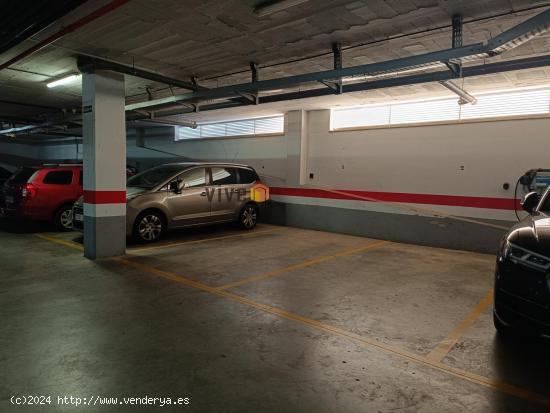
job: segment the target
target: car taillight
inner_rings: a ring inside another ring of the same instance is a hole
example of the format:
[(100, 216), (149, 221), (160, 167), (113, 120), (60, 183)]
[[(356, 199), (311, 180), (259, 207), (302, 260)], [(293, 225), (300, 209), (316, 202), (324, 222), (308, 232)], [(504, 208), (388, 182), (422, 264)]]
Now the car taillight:
[(35, 196), (36, 194), (36, 189), (32, 184), (28, 183), (23, 186), (21, 194), (22, 198), (29, 199)]

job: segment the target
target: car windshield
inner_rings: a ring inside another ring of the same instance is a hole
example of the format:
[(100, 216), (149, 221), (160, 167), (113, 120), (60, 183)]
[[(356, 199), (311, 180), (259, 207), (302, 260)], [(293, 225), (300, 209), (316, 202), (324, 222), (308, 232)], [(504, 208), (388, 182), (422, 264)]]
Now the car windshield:
[(168, 165), (164, 166), (156, 167), (142, 172), (132, 177), (127, 180), (127, 187), (135, 187), (147, 189), (151, 189), (155, 187), (164, 182), (172, 176), (183, 170), (182, 166), (172, 165)]
[(29, 179), (37, 170), (36, 168), (27, 167), (23, 167), (16, 171), (12, 178), (11, 177), (11, 182), (17, 184), (27, 183)]

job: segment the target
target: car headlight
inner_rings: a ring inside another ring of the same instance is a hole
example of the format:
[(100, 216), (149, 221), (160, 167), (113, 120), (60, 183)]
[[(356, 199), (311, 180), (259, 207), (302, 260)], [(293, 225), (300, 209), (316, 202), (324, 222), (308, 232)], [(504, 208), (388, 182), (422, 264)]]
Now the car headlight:
[(504, 258), (518, 264), (543, 272), (550, 270), (550, 257), (545, 256), (531, 251), (507, 241), (504, 247), (503, 252)]

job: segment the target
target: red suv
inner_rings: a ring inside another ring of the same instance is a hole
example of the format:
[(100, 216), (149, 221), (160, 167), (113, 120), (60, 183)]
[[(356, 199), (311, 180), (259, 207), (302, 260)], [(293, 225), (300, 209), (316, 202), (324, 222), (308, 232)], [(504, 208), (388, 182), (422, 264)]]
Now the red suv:
[(72, 230), (72, 205), (83, 193), (82, 165), (45, 165), (40, 167), (25, 167), (20, 169), (5, 183), (3, 188), (5, 209), (6, 214), (32, 219), (53, 221), (59, 230)]

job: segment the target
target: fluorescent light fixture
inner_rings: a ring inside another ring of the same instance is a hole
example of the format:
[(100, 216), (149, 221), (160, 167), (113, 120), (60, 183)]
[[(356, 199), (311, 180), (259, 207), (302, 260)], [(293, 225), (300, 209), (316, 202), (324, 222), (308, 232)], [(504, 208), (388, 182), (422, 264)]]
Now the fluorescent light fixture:
[(459, 96), (459, 105), (471, 104), (474, 105), (477, 103), (477, 99), (463, 89), (456, 85), (452, 81), (449, 80), (445, 81), (438, 82), (452, 92)]
[(260, 5), (255, 8), (254, 11), (259, 17), (267, 16), (287, 9), (298, 5), (310, 0), (270, 0), (264, 2)]
[(274, 89), (272, 90), (268, 90), (262, 91), (259, 93), (267, 95), (270, 94), (274, 94), (282, 92), (284, 92), (284, 89)]
[(377, 80), (407, 74), (421, 73), (427, 70), (435, 69), (439, 69), (445, 67), (443, 63), (436, 62), (438, 63), (433, 63), (422, 65), (406, 68), (399, 69), (383, 73), (370, 74), (366, 75), (344, 78), (342, 83), (351, 83), (364, 80)]
[(48, 88), (51, 88), (56, 87), (62, 85), (68, 84), (80, 79), (81, 78), (81, 74), (73, 74), (46, 84)]

